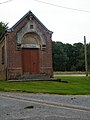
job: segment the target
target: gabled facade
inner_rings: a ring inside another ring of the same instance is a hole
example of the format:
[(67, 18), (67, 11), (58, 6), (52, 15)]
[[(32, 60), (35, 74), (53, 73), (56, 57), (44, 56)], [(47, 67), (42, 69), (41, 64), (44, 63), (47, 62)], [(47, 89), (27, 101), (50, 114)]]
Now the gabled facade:
[(34, 14), (30, 11), (20, 19), (12, 28), (8, 29), (6, 33), (0, 38), (0, 73), (1, 79), (12, 79), (18, 76), (33, 74), (46, 74), (51, 77), (52, 77), (53, 73), (52, 62), (52, 32), (47, 29)]

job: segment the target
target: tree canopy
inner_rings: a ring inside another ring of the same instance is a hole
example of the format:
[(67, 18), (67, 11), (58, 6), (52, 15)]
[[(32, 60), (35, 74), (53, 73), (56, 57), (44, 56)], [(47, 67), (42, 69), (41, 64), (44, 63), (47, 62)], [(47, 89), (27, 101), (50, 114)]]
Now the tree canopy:
[[(85, 71), (85, 59), (84, 48), (84, 44), (80, 43), (74, 43), (73, 45), (66, 43), (68, 44), (64, 44), (61, 42), (57, 42), (53, 41), (52, 43), (53, 49), (53, 55), (52, 53), (53, 59), (53, 67), (55, 71)], [(87, 52), (88, 66), (89, 71), (90, 69), (90, 43), (88, 44), (87, 45)]]
[(6, 23), (0, 22), (0, 38), (1, 36), (5, 31), (8, 27), (8, 23), (4, 24)]

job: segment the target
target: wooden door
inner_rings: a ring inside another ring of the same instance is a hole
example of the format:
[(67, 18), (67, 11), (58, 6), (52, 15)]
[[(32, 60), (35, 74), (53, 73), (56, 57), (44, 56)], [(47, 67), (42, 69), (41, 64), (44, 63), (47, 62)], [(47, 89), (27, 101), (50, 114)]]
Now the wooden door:
[(32, 49), (30, 49), (26, 48), (28, 49), (24, 48), (22, 50), (22, 63), (23, 73), (26, 74), (24, 73), (35, 74), (39, 74), (39, 49), (34, 49), (36, 48)]

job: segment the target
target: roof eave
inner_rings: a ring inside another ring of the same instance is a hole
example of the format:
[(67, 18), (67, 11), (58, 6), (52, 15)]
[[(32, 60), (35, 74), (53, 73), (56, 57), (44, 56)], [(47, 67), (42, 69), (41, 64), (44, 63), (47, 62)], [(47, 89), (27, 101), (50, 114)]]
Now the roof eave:
[(9, 29), (8, 30), (9, 32), (13, 30), (13, 28), (14, 30), (16, 26), (17, 27), (19, 23), (23, 21), (23, 19), (25, 19), (29, 14), (29, 16), (33, 16), (38, 22), (46, 31), (47, 32), (51, 34), (53, 34), (53, 32), (47, 29), (41, 21), (30, 11), (24, 15), (18, 22)]

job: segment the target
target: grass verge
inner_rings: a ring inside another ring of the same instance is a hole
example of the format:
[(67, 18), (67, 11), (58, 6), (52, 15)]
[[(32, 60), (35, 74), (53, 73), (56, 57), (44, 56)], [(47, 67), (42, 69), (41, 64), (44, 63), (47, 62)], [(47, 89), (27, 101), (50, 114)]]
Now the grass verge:
[(90, 95), (90, 77), (82, 76), (73, 76), (75, 77), (71, 76), (70, 77), (68, 76), (59, 76), (61, 77), (57, 77), (57, 79), (61, 79), (67, 81), (67, 83), (54, 81), (42, 81), (26, 82), (4, 82), (0, 81), (0, 91), (9, 92), (19, 92), (17, 91), (21, 92), (36, 93), (45, 93), (54, 94), (69, 95)]

